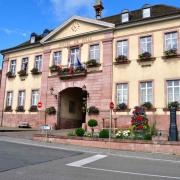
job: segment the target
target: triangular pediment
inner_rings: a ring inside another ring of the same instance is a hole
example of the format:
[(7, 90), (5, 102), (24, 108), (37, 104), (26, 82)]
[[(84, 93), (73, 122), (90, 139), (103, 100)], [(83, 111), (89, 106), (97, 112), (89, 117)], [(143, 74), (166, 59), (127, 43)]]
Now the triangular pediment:
[(114, 24), (101, 21), (87, 18), (83, 18), (78, 16), (74, 16), (71, 18), (63, 24), (54, 30), (48, 35), (41, 40), (41, 43), (49, 42), (50, 41), (54, 41), (66, 38), (75, 36), (82, 35), (94, 32), (102, 31), (106, 29), (111, 29), (115, 27), (115, 25)]

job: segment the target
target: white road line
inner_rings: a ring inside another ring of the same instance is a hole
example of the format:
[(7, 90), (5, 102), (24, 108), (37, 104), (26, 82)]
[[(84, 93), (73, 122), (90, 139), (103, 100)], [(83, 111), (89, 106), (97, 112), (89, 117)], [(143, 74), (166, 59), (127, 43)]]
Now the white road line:
[(99, 171), (110, 172), (122, 174), (136, 175), (139, 176), (153, 177), (162, 178), (169, 179), (173, 179), (180, 180), (180, 177), (166, 176), (161, 175), (147, 174), (143, 173), (139, 173), (124, 171), (113, 170), (107, 169), (96, 168), (90, 167), (81, 166), (80, 168), (86, 169)]
[(82, 167), (82, 166), (96, 161), (104, 158), (108, 156), (105, 155), (95, 155), (90, 157), (77, 161), (73, 162), (69, 164), (66, 165), (68, 166), (78, 167)]

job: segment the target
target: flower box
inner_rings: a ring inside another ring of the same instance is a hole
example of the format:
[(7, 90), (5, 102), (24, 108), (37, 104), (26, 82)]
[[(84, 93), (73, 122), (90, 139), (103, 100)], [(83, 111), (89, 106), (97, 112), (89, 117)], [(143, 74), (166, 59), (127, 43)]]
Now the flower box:
[(39, 71), (38, 68), (33, 68), (31, 71), (32, 74), (34, 75), (38, 75), (42, 73), (42, 72)]
[(164, 59), (176, 58), (180, 57), (180, 55), (177, 54), (177, 49), (169, 49), (171, 50), (164, 51), (164, 56), (161, 57)]
[(49, 115), (55, 115), (56, 114), (56, 110), (55, 107), (48, 107), (50, 108), (46, 108), (45, 112)]
[(145, 52), (139, 55), (139, 59), (136, 61), (141, 62), (153, 61), (157, 58), (152, 57), (151, 53), (147, 52)]
[(12, 106), (6, 106), (4, 111), (7, 112), (12, 112)]
[(86, 64), (87, 68), (98, 67), (102, 65), (96, 61), (98, 60), (92, 59), (86, 62)]
[(38, 112), (38, 110), (37, 106), (31, 106), (29, 110), (29, 112)]
[(122, 64), (129, 64), (130, 62), (127, 58), (127, 56), (121, 55), (119, 55), (119, 56), (115, 58), (115, 62), (114, 63), (115, 65)]
[(26, 71), (27, 70), (21, 70), (18, 72), (19, 76), (27, 76), (28, 75)]
[(17, 76), (10, 71), (6, 73), (6, 76), (9, 78), (15, 78)]
[(125, 103), (120, 103), (122, 104), (118, 104), (116, 108), (115, 110), (114, 108), (114, 112), (130, 112), (130, 108), (129, 110), (127, 106)]
[(99, 109), (98, 108), (94, 106), (91, 106), (87, 109), (88, 115), (99, 115)]
[(19, 106), (16, 108), (16, 112), (25, 112), (24, 106)]
[(53, 65), (49, 67), (49, 69), (51, 73), (56, 72), (57, 72), (61, 69), (60, 66), (54, 65)]

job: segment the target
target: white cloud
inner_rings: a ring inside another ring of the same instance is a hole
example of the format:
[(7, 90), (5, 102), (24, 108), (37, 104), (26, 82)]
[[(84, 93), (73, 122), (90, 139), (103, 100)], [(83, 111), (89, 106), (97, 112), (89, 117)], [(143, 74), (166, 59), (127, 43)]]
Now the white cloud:
[(12, 29), (8, 28), (0, 28), (0, 31), (4, 33), (9, 36), (10, 35), (15, 35), (13, 34), (19, 35), (24, 37), (28, 37), (26, 36), (31, 32), (22, 29), (16, 28)]
[(71, 16), (75, 15), (79, 15), (89, 17), (93, 17), (94, 12), (93, 9), (93, 3), (96, 1), (94, 0), (50, 0), (50, 2), (52, 6), (52, 10), (54, 14), (58, 19), (58, 20), (62, 21), (70, 17)]

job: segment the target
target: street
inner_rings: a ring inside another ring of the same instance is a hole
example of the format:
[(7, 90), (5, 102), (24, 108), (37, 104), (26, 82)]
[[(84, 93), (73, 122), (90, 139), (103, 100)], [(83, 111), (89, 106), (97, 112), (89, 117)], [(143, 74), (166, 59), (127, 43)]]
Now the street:
[(0, 139), (0, 180), (111, 180), (109, 179), (118, 180), (149, 180), (180, 179), (180, 156), (160, 155), (154, 155), (150, 154), (121, 152), (114, 154), (109, 155), (108, 152), (97, 153), (93, 152), (87, 151), (76, 150), (70, 147), (63, 148), (59, 148), (56, 146), (53, 150), (53, 145), (45, 147), (47, 145), (38, 145), (38, 143), (35, 145), (16, 143)]

